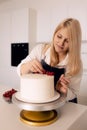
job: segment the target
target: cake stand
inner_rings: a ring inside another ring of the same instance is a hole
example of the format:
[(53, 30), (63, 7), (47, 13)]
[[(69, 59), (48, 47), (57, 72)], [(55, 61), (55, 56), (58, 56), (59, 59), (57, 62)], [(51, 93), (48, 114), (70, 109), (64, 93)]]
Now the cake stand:
[(14, 104), (15, 103), (18, 107), (22, 109), (20, 113), (20, 120), (25, 123), (30, 125), (37, 126), (43, 126), (48, 125), (54, 122), (58, 119), (58, 114), (56, 110), (57, 109), (65, 104), (66, 100), (66, 96), (62, 94), (59, 98), (53, 101), (48, 102), (44, 103), (31, 103), (22, 101), (17, 99), (15, 95), (16, 93), (12, 96), (12, 100)]

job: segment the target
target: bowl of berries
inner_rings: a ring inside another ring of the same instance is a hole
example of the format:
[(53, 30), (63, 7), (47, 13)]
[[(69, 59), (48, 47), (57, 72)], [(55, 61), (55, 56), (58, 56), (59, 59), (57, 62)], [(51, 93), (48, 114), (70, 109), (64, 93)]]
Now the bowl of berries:
[(3, 93), (3, 96), (4, 100), (10, 103), (12, 103), (12, 95), (18, 91), (16, 90), (12, 88), (12, 89), (7, 91)]

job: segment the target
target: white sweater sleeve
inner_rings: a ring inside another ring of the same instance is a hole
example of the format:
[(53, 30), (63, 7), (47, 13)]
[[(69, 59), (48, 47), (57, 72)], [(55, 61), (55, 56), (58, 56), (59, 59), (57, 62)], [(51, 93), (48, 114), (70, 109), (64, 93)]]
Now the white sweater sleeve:
[(71, 78), (71, 80), (68, 90), (67, 97), (67, 101), (70, 100), (71, 100), (76, 97), (78, 97), (79, 92), (80, 88), (80, 86), (82, 78), (82, 71), (83, 73), (82, 69), (77, 75)]
[(21, 62), (17, 67), (17, 72), (20, 77), (20, 69), (21, 65), (27, 62), (32, 60), (33, 59), (38, 59), (40, 62), (42, 54), (42, 49), (44, 45), (45, 44), (39, 44), (34, 47), (34, 48), (26, 58), (21, 61)]

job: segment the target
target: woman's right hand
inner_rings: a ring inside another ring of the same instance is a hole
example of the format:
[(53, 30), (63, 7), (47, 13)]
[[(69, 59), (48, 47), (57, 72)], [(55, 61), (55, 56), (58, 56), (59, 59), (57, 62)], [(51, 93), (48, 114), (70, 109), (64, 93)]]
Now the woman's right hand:
[(21, 67), (21, 75), (26, 74), (31, 72), (36, 73), (43, 73), (44, 71), (44, 70), (41, 64), (37, 59), (34, 59), (26, 63), (24, 63)]
[(36, 72), (41, 73), (43, 73), (44, 70), (41, 64), (37, 59), (33, 59), (33, 60), (29, 62), (29, 67), (31, 72), (35, 72), (36, 74)]

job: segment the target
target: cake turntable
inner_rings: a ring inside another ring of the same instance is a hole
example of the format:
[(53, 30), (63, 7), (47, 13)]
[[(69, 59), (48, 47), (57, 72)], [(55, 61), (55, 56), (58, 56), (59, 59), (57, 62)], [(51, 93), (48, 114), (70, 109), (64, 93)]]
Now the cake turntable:
[(56, 110), (57, 109), (65, 104), (66, 100), (66, 96), (62, 94), (60, 96), (58, 99), (54, 99), (54, 100), (48, 102), (36, 103), (28, 102), (20, 100), (22, 99), (17, 98), (17, 93), (19, 92), (15, 93), (12, 97), (12, 99), (13, 103), (17, 105), (18, 107), (22, 109), (20, 113), (20, 120), (24, 123), (25, 123), (29, 125), (36, 126), (43, 126), (51, 124), (55, 122), (58, 118), (58, 114)]

